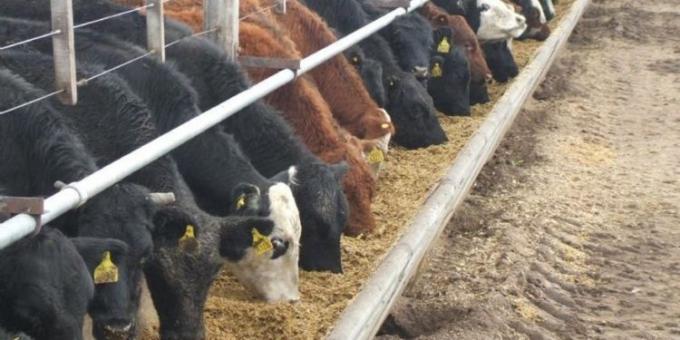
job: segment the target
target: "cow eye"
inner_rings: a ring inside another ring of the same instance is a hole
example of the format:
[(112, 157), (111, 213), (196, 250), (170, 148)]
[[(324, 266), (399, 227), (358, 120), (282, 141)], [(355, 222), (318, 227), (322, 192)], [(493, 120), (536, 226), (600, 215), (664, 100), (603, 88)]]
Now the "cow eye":
[(488, 4), (482, 4), (479, 8), (480, 11), (483, 12), (489, 10), (490, 8)]

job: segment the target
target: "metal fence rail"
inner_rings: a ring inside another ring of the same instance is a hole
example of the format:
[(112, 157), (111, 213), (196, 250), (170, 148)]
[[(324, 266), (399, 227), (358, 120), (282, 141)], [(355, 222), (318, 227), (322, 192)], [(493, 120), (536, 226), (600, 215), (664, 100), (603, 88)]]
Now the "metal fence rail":
[(416, 276), (422, 262), (428, 251), (450, 220), (456, 209), (466, 196), (487, 160), (491, 157), (525, 102), (535, 90), (567, 40), (590, 0), (577, 0), (558, 28), (534, 55), (532, 61), (513, 82), (511, 86), (496, 104), (483, 124), (459, 153), (446, 175), (442, 178), (408, 226), (405, 233), (385, 257), (374, 274), (364, 285), (352, 303), (346, 308), (327, 339), (351, 339), (355, 340), (370, 339), (377, 333), (393, 304), (400, 296), (412, 278)]
[[(88, 201), (91, 197), (96, 195), (138, 170), (170, 152), (187, 141), (214, 126), (249, 105), (312, 69), (393, 22), (397, 18), (418, 8), (430, 0), (412, 0), (408, 8), (398, 8), (347, 36), (302, 60), (300, 70), (284, 69), (193, 119), (179, 126), (158, 138), (79, 181), (71, 183), (52, 196), (45, 200), (45, 212), (40, 219), (43, 224), (51, 221), (68, 211), (74, 209)], [(0, 249), (4, 248), (16, 241), (30, 234), (39, 227), (37, 220), (26, 214), (20, 214), (0, 224)]]

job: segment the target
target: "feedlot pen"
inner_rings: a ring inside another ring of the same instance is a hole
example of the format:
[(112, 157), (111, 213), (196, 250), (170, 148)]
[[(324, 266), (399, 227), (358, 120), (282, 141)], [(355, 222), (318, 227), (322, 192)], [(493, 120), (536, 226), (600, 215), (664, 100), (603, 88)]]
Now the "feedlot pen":
[[(379, 226), (373, 233), (356, 238), (343, 237), (343, 250), (344, 274), (338, 275), (327, 273), (301, 272), (301, 301), (294, 304), (268, 304), (258, 301), (230, 275), (225, 270), (214, 283), (206, 307), (205, 320), (208, 339), (251, 339), (255, 338), (304, 339), (321, 338), (327, 336), (342, 313), (376, 269), (386, 254), (404, 232), (409, 222), (421, 207), (431, 189), (442, 177), (473, 134), (484, 122), (488, 114), (508, 87), (512, 85), (512, 81), (506, 84), (496, 83), (488, 87), (492, 101), (486, 104), (474, 106), (471, 117), (451, 117), (440, 115), (439, 119), (449, 138), (449, 142), (443, 145), (410, 151), (396, 147), (391, 150), (380, 178), (376, 197), (372, 207)], [(513, 54), (519, 67), (525, 67), (542, 43), (533, 41), (514, 41)], [(556, 30), (576, 0), (562, 0), (556, 7), (558, 15), (551, 23), (551, 28)], [(152, 318), (152, 310), (141, 311), (150, 321), (144, 331), (144, 339), (157, 339), (157, 326)], [(149, 300), (145, 307), (150, 307)]]

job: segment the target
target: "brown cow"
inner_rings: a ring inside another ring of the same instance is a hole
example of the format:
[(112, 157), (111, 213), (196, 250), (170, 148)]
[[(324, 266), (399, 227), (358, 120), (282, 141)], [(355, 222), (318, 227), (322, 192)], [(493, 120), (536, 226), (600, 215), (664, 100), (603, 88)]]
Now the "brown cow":
[[(314, 69), (310, 73), (314, 79), (319, 90), (331, 107), (336, 118), (340, 124), (354, 135), (363, 139), (377, 139), (394, 132), (392, 125), (385, 116), (384, 111), (377, 106), (368, 93), (357, 71), (348, 61), (344, 55), (340, 54)], [(305, 57), (333, 43), (337, 40), (336, 36), (320, 17), (296, 0), (288, 1), (287, 13), (283, 14), (270, 16), (285, 29), (287, 36), (293, 40), (299, 50)], [(259, 0), (245, 0), (244, 2), (259, 2)]]
[(491, 71), (487, 64), (478, 40), (474, 32), (463, 16), (457, 15), (449, 15), (446, 11), (435, 5), (428, 2), (420, 9), (420, 13), (428, 19), (434, 28), (445, 26), (453, 29), (455, 34), (454, 37), (454, 43), (458, 44), (465, 47), (466, 54), (470, 63), (471, 75), (474, 80), (490, 80), (492, 77)]

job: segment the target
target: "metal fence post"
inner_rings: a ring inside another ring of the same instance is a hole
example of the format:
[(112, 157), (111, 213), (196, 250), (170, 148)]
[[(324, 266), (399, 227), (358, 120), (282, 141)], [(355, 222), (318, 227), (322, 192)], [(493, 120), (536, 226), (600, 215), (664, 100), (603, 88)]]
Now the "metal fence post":
[(146, 0), (146, 4), (151, 7), (147, 7), (146, 15), (147, 33), (147, 47), (149, 51), (155, 50), (154, 57), (162, 63), (165, 63), (165, 40), (164, 15), (163, 0)]
[(62, 89), (65, 91), (59, 95), (60, 100), (65, 104), (74, 105), (77, 103), (77, 85), (74, 43), (73, 20), (72, 0), (51, 0), (51, 10), (52, 30), (60, 30), (60, 33), (53, 36), (53, 52), (56, 89)]
[(204, 0), (204, 30), (217, 29), (209, 35), (212, 40), (222, 47), (229, 59), (235, 62), (237, 58), (239, 42), (239, 0)]

